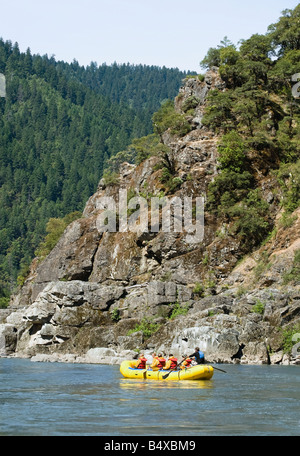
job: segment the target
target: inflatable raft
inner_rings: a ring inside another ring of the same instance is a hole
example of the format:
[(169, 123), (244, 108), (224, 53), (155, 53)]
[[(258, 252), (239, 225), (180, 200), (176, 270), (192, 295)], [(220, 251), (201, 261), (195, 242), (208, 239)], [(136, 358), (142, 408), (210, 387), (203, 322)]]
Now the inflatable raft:
[(163, 380), (163, 376), (170, 372), (168, 376), (165, 380), (173, 380), (177, 381), (182, 380), (208, 380), (212, 378), (214, 371), (213, 366), (203, 365), (199, 365), (193, 366), (189, 368), (176, 370), (176, 371), (161, 370), (155, 371), (149, 368), (147, 369), (136, 369), (135, 366), (136, 361), (124, 361), (121, 363), (120, 370), (121, 374), (126, 378), (139, 379), (144, 379)]

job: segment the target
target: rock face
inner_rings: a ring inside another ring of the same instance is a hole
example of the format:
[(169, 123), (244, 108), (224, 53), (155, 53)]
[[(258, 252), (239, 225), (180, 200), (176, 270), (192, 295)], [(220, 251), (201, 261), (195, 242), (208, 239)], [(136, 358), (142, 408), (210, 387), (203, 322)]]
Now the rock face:
[[(36, 361), (59, 360), (73, 362), (119, 362), (123, 359), (136, 356), (138, 350), (172, 352), (178, 355), (193, 351), (197, 345), (205, 352), (208, 362), (271, 363), (289, 362), (282, 350), (282, 330), (300, 321), (300, 286), (286, 287), (283, 282), (284, 273), (292, 268), (295, 252), (299, 249), (300, 211), (295, 212), (293, 225), (288, 228), (279, 228), (275, 236), (260, 249), (240, 261), (243, 255), (238, 239), (225, 233), (225, 229), (215, 217), (205, 213), (204, 239), (196, 244), (187, 243), (186, 232), (121, 231), (100, 233), (99, 229), (100, 201), (105, 197), (111, 197), (118, 205), (121, 190), (127, 190), (128, 194), (141, 195), (149, 202), (150, 196), (161, 195), (163, 187), (159, 178), (161, 171), (155, 169), (160, 157), (152, 157), (137, 165), (122, 164), (118, 185), (106, 185), (101, 181), (97, 191), (87, 202), (82, 218), (70, 224), (53, 250), (43, 262), (34, 261), (28, 278), (21, 290), (13, 299), (9, 308), (0, 312), (0, 356), (24, 356)], [(203, 83), (196, 78), (187, 79), (175, 101), (176, 110), (181, 113), (193, 101), (194, 113), (189, 119), (192, 129), (186, 136), (180, 138), (165, 132), (161, 138), (171, 151), (179, 184), (173, 191), (172, 196), (205, 196), (208, 185), (217, 174), (217, 148), (218, 138), (201, 123), (207, 95), (212, 88), (224, 89), (224, 85), (215, 68), (206, 74)], [(266, 200), (273, 201), (269, 196), (272, 183), (264, 184)], [(149, 207), (141, 213), (141, 218), (148, 216)]]

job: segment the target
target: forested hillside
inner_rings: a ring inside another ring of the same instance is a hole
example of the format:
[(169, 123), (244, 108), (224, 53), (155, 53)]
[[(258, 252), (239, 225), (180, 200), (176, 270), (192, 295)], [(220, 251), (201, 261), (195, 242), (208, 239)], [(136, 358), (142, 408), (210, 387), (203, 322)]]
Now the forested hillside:
[(267, 202), (262, 197), (260, 188), (267, 187), (267, 182), (275, 177), (278, 184), (277, 194), (282, 194), (281, 205), (283, 213), (282, 223), (292, 223), (290, 216), (300, 205), (300, 97), (298, 80), (300, 79), (300, 4), (293, 10), (285, 10), (277, 23), (270, 25), (266, 34), (262, 35), (256, 34), (246, 40), (242, 40), (238, 47), (226, 39), (216, 48), (210, 48), (201, 65), (207, 67), (217, 66), (221, 77), (226, 85), (226, 90), (212, 90), (208, 98), (208, 106), (201, 122), (222, 137), (218, 149), (219, 154), (220, 174), (209, 186), (207, 208), (225, 222), (234, 224), (235, 234), (242, 238), (245, 246), (248, 250), (264, 241), (273, 229), (274, 216), (271, 212), (276, 197)]
[(127, 147), (134, 138), (144, 136), (152, 132), (151, 117), (164, 99), (173, 98), (186, 74), (176, 69), (128, 65), (97, 66), (94, 62), (86, 68), (81, 66), (75, 61), (71, 64), (56, 62), (53, 57), (32, 55), (29, 48), (26, 53), (21, 53), (17, 44), (0, 40), (0, 72), (6, 76), (6, 98), (0, 98), (0, 299), (3, 305), (16, 284), (18, 275), (21, 282), (36, 250), (45, 235), (46, 225), (50, 218), (63, 218), (67, 216), (66, 221), (79, 214), (88, 198), (95, 190), (103, 171), (104, 164), (108, 158)]

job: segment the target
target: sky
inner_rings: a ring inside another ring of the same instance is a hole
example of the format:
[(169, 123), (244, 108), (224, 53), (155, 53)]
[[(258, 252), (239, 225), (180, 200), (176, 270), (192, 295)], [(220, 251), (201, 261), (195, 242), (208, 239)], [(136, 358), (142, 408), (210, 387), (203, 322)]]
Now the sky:
[(240, 39), (246, 39), (256, 33), (265, 34), (269, 25), (277, 21), (284, 9), (297, 7), (299, 0), (212, 0), (85, 0), (0, 0), (0, 38), (18, 43), (22, 53), (29, 47), (32, 54), (54, 56), (56, 60), (71, 62), (75, 59), (82, 65), (87, 66), (92, 61), (100, 65), (104, 63), (111, 64), (115, 62), (120, 63), (141, 64), (201, 72), (199, 63), (205, 56), (210, 47), (216, 47), (226, 35), (236, 45)]

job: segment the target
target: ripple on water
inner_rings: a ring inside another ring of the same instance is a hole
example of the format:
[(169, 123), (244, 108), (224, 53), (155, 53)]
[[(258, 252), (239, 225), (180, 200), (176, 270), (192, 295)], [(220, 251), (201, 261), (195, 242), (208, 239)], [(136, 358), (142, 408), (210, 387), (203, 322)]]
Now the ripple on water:
[(215, 371), (214, 377), (208, 381), (184, 381), (180, 382), (124, 379), (120, 374), (118, 366), (53, 363), (33, 363), (29, 360), (10, 359), (0, 358), (0, 399), (3, 419), (0, 424), (0, 435), (74, 435), (131, 436), (180, 435), (190, 436), (209, 435), (299, 435), (300, 431), (299, 403), (300, 395), (300, 366), (254, 366), (228, 365), (224, 367), (226, 374)]

